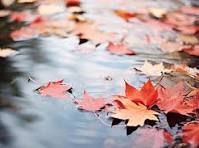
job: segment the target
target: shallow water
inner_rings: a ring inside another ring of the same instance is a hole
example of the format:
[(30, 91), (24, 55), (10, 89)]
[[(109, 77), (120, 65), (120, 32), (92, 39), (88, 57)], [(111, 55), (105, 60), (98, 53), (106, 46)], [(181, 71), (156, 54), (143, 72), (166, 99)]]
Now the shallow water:
[[(133, 71), (133, 67), (142, 65), (146, 59), (157, 62), (178, 63), (183, 61), (197, 67), (197, 59), (181, 54), (161, 54), (158, 50), (155, 54), (147, 48), (143, 48), (139, 55), (133, 56), (119, 56), (108, 53), (105, 49), (105, 45), (98, 46), (96, 51), (87, 53), (77, 50), (74, 46), (76, 42), (74, 37), (63, 38), (53, 37), (40, 37), (26, 41), (6, 43), (1, 42), (2, 45), (15, 48), (19, 51), (17, 54), (8, 58), (0, 59), (0, 148), (78, 148), (80, 147), (85, 148), (90, 147), (103, 148), (120, 148), (133, 147), (133, 143), (136, 136), (136, 132), (126, 137), (126, 132), (125, 128), (112, 128), (104, 125), (91, 113), (82, 112), (77, 109), (70, 99), (64, 100), (54, 99), (50, 97), (43, 97), (35, 92), (34, 90), (47, 82), (62, 79), (68, 84), (72, 85), (75, 97), (80, 97), (85, 89), (95, 96), (104, 96), (109, 97), (114, 94), (123, 94), (124, 80), (127, 80), (136, 86), (140, 86), (147, 78), (146, 76), (138, 75)], [(29, 75), (39, 83), (28, 82)], [(111, 77), (112, 80), (106, 80), (106, 77)], [(112, 123), (107, 120), (108, 124)], [(148, 148), (145, 144), (143, 147)]]

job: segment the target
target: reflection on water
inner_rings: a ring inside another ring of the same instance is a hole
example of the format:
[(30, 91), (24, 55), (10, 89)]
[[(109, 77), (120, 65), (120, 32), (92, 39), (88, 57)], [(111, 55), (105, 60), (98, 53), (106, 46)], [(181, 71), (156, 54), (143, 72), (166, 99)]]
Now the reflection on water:
[[(125, 129), (121, 128), (111, 128), (101, 124), (97, 118), (93, 114), (87, 113), (83, 113), (77, 110), (71, 100), (58, 100), (47, 97), (42, 97), (33, 91), (41, 85), (27, 81), (30, 75), (42, 84), (53, 80), (64, 79), (66, 83), (73, 85), (75, 95), (80, 96), (85, 89), (95, 95), (101, 95), (109, 97), (113, 94), (122, 94), (124, 84), (123, 79), (127, 80), (138, 87), (147, 77), (135, 75), (131, 68), (143, 64), (144, 60), (146, 59), (158, 62), (164, 61), (170, 63), (181, 61), (189, 62), (193, 66), (198, 66), (198, 59), (190, 61), (189, 57), (185, 57), (180, 54), (174, 55), (152, 54), (150, 49), (143, 49), (141, 55), (131, 56), (118, 56), (109, 54), (105, 49), (105, 45), (100, 45), (95, 52), (83, 53), (76, 48), (78, 42), (75, 37), (71, 36), (67, 38), (49, 37), (42, 37), (26, 41), (9, 44), (12, 47), (18, 50), (18, 54), (12, 57), (4, 59), (0, 59), (0, 148), (78, 148), (80, 147), (85, 148), (90, 147), (103, 148), (121, 148), (132, 147), (133, 139), (135, 135), (126, 136)], [(1, 46), (9, 45), (5, 42), (0, 42)], [(111, 77), (112, 81), (107, 81), (105, 77)]]

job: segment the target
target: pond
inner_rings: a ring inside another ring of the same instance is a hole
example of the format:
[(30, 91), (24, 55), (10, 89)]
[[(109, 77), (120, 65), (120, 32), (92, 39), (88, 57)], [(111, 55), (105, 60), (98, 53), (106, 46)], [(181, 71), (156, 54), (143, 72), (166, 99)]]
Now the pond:
[[(12, 48), (18, 51), (16, 54), (5, 58), (0, 58), (0, 148), (7, 148), (79, 148), (95, 147), (98, 148), (118, 148), (135, 147), (135, 140), (138, 134), (136, 131), (127, 136), (125, 126), (116, 126), (111, 127), (111, 120), (106, 115), (98, 117), (93, 113), (78, 110), (72, 100), (73, 96), (69, 94), (67, 99), (57, 99), (47, 96), (41, 96), (35, 89), (50, 82), (64, 79), (65, 83), (71, 85), (73, 94), (77, 98), (81, 98), (84, 90), (88, 91), (92, 96), (102, 96), (108, 98), (116, 94), (124, 94), (124, 79), (138, 88), (149, 78), (147, 76), (139, 74), (133, 69), (142, 65), (146, 60), (158, 63), (162, 62), (171, 64), (176, 63), (184, 63), (190, 66), (198, 67), (198, 58), (190, 56), (184, 53), (173, 53), (167, 54), (163, 53), (155, 46), (142, 45), (141, 32), (150, 31), (144, 28), (133, 30), (128, 30), (122, 26), (115, 26), (121, 22), (115, 20), (110, 18), (106, 17), (102, 25), (102, 29), (107, 30), (106, 26), (110, 26), (113, 31), (133, 33), (126, 42), (132, 41), (137, 55), (130, 56), (126, 55), (119, 56), (109, 53), (106, 49), (108, 43), (102, 43), (93, 50), (93, 44), (89, 42), (78, 45), (79, 43), (77, 36), (69, 32), (66, 37), (61, 37), (53, 35), (41, 35), (27, 40), (15, 41), (11, 40), (7, 35), (9, 31), (5, 31), (4, 37), (1, 36), (0, 47)], [(87, 0), (83, 2), (82, 10), (86, 11), (85, 17), (95, 20), (102, 19), (106, 16), (105, 12), (109, 9), (114, 9), (122, 7), (115, 3), (106, 5), (106, 2), (100, 1), (97, 8), (95, 2)], [(188, 4), (189, 2), (168, 1), (164, 2), (158, 1), (142, 1), (138, 3), (136, 7), (142, 7), (147, 6), (156, 7), (165, 3), (169, 9), (175, 9), (184, 4)], [(16, 24), (12, 24), (7, 20), (0, 22), (2, 29), (16, 28)], [(66, 11), (52, 17), (64, 19)], [(138, 147), (148, 148), (146, 144)], [(34, 81), (29, 81), (30, 77)], [(10, 23), (10, 26), (5, 25)]]

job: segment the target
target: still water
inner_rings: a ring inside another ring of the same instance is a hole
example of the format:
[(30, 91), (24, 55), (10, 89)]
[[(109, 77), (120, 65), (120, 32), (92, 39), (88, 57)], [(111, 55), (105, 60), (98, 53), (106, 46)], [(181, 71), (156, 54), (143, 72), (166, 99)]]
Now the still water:
[[(123, 94), (124, 86), (124, 79), (139, 87), (148, 77), (136, 74), (132, 67), (141, 66), (146, 59), (157, 62), (177, 63), (184, 62), (197, 67), (197, 59), (195, 59), (183, 54), (163, 54), (157, 49), (143, 48), (138, 55), (132, 56), (119, 56), (108, 53), (105, 48), (105, 44), (98, 46), (96, 50), (91, 52), (83, 52), (76, 49), (74, 45), (78, 43), (74, 35), (72, 35), (66, 38), (62, 38), (53, 36), (47, 37), (40, 37), (26, 41), (14, 42), (11, 41), (7, 43), (2, 40), (1, 45), (5, 47), (11, 47), (17, 50), (17, 54), (7, 58), (0, 58), (0, 148), (86, 148), (90, 147), (101, 148), (120, 148), (133, 147), (136, 136), (136, 132), (126, 137), (126, 129), (121, 127), (110, 127), (103, 124), (92, 113), (82, 112), (78, 110), (71, 100), (71, 95), (68, 99), (62, 100), (49, 97), (43, 97), (34, 90), (42, 85), (52, 81), (63, 79), (65, 83), (70, 84), (73, 88), (73, 93), (77, 98), (82, 96), (84, 90), (86, 90), (95, 96), (104, 96), (108, 98), (112, 95), (117, 94)], [(39, 83), (28, 82), (29, 77), (33, 78)], [(111, 121), (105, 119), (106, 123), (111, 125)], [(144, 144), (142, 148), (148, 148)], [(107, 77), (112, 79), (107, 80)]]

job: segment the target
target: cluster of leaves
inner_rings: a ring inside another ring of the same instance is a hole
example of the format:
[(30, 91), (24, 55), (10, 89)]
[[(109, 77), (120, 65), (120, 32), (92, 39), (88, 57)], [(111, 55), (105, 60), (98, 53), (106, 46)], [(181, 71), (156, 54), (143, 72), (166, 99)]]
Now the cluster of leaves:
[[(159, 83), (157, 83), (155, 87), (150, 80), (147, 80), (139, 90), (125, 81), (125, 95), (115, 95), (111, 97), (111, 101), (107, 101), (108, 99), (102, 97), (98, 98), (92, 97), (86, 90), (81, 98), (74, 98), (74, 104), (80, 109), (89, 112), (93, 112), (98, 113), (102, 112), (107, 112), (108, 116), (112, 119), (112, 126), (119, 120), (125, 122), (127, 129), (130, 128), (136, 129), (143, 134), (147, 132), (155, 136), (153, 147), (159, 147), (165, 144), (171, 144), (176, 135), (172, 135), (167, 127), (157, 126), (164, 123), (160, 120), (161, 116), (171, 114), (176, 114), (183, 117), (187, 120), (178, 123), (182, 125), (182, 130), (179, 130), (177, 136), (181, 137), (183, 142), (191, 144), (193, 146), (199, 145), (198, 137), (199, 123), (198, 108), (199, 110), (199, 89), (197, 88), (188, 93), (186, 91), (184, 85), (186, 84), (182, 82), (177, 83), (175, 86), (164, 86)], [(50, 82), (47, 84), (38, 88), (38, 92), (43, 96), (49, 96), (57, 98), (68, 98), (68, 93), (72, 93), (72, 87), (63, 83), (63, 80), (54, 82)], [(148, 123), (151, 127), (145, 127)], [(147, 136), (144, 138), (148, 138)]]
[[(80, 0), (65, 0), (65, 2), (67, 9), (61, 4), (54, 1), (49, 1), (47, 0), (43, 3), (38, 0), (23, 0), (18, 3), (31, 3), (36, 6), (36, 10), (11, 11), (5, 10), (1, 13), (0, 17), (8, 16), (9, 20), (12, 22), (24, 22), (25, 26), (10, 33), (10, 37), (15, 41), (26, 40), (40, 36), (44, 36), (54, 35), (62, 37), (68, 37), (72, 34), (79, 38), (79, 44), (82, 39), (88, 41), (97, 46), (102, 43), (107, 43), (107, 51), (113, 54), (122, 55), (134, 55), (139, 53), (134, 51), (134, 45), (128, 41), (131, 37), (131, 33), (119, 33), (115, 31), (111, 31), (111, 27), (109, 27), (110, 31), (102, 31), (101, 24), (104, 24), (103, 19), (102, 21), (90, 19), (86, 16), (88, 10), (82, 7)], [(131, 30), (137, 30), (134, 28), (143, 26), (151, 30), (150, 34), (146, 33), (142, 39), (149, 45), (157, 44), (158, 47), (164, 52), (168, 52), (183, 51), (189, 54), (198, 56), (199, 45), (198, 32), (199, 32), (198, 19), (199, 8), (191, 6), (183, 6), (176, 10), (170, 11), (164, 8), (149, 8), (144, 11), (139, 9), (132, 12), (130, 11), (118, 9), (114, 10), (110, 9), (108, 15), (112, 15), (116, 21), (121, 21), (119, 18), (125, 20), (118, 25), (129, 26)], [(67, 15), (60, 19), (55, 19), (49, 16), (67, 11)], [(172, 34), (172, 37), (161, 35), (166, 32)], [(97, 49), (94, 45), (92, 49), (93, 50)], [(125, 5), (130, 2), (122, 2)], [(128, 31), (129, 27), (124, 28)]]

